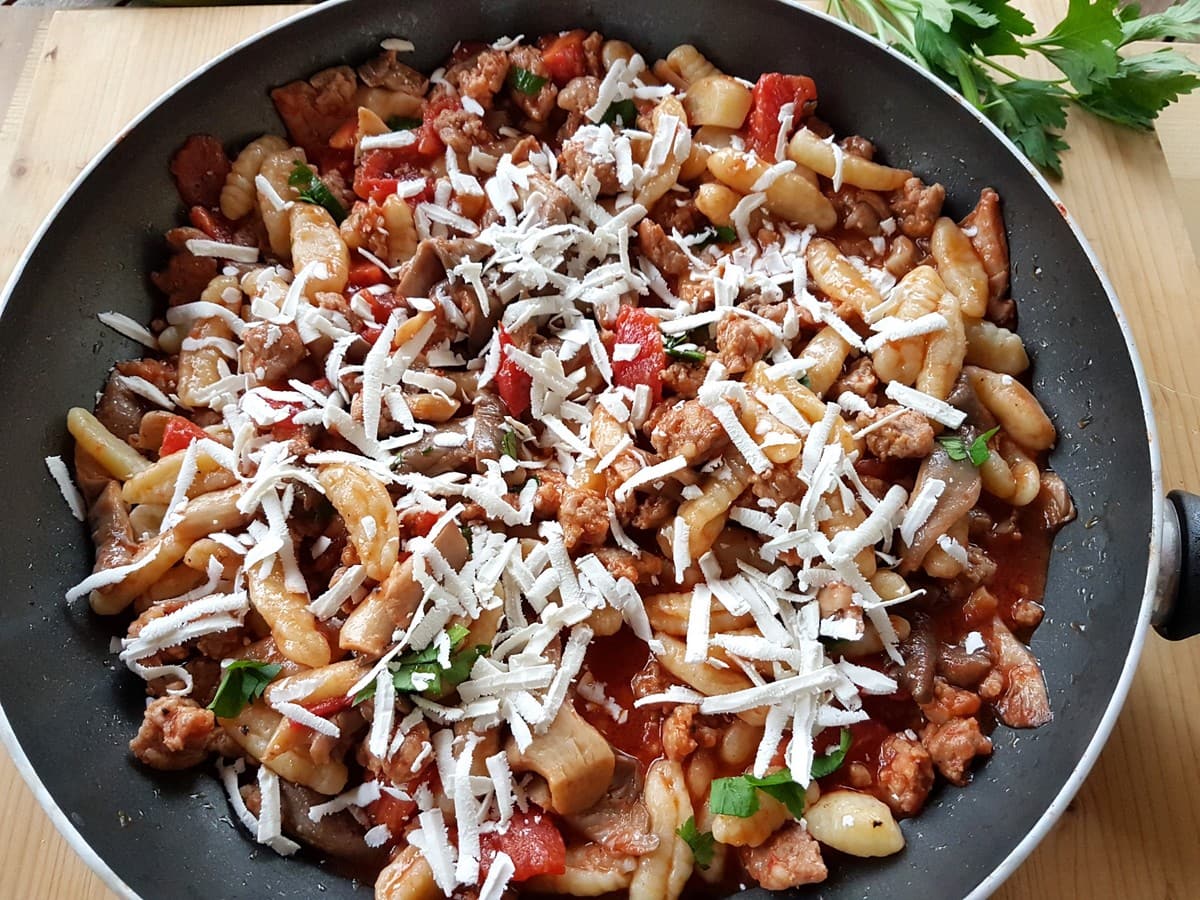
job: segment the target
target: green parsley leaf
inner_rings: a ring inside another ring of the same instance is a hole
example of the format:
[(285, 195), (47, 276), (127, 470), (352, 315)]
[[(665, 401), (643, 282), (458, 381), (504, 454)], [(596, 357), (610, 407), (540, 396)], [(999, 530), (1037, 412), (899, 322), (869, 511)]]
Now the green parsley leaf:
[(747, 780), (747, 775), (715, 779), (711, 785), (709, 802), (711, 811), (714, 815), (728, 815), (740, 818), (746, 818), (757, 812), (759, 805), (756, 789)]
[(982, 466), (987, 460), (990, 454), (987, 445), (989, 440), (1000, 430), (999, 426), (979, 435), (968, 444), (962, 435), (949, 435), (941, 436), (937, 439), (946, 450), (951, 459), (955, 461), (969, 460), (976, 467)]
[(1150, 129), (1159, 112), (1183, 95), (1193, 91), (1200, 83), (1200, 66), (1185, 56), (1173, 50), (1166, 49), (1123, 59), (1115, 76), (1087, 95), (1079, 98), (1078, 103), (1096, 115), (1119, 124), (1142, 130)]
[(800, 385), (811, 390), (812, 386), (811, 379), (807, 372), (795, 377)]
[(527, 95), (536, 95), (549, 80), (545, 77), (539, 76), (521, 67), (512, 67), (509, 72), (507, 79), (509, 86), (518, 91)]
[(469, 554), (473, 554), (473, 535), (471, 531), (470, 526), (464, 523), (460, 525), (460, 530), (467, 545)]
[(710, 809), (715, 814), (723, 814), (743, 818), (751, 816), (759, 809), (760, 803), (757, 796), (759, 790), (785, 804), (791, 813), (798, 818), (802, 816), (805, 808), (805, 788), (795, 782), (788, 769), (784, 769), (761, 778), (748, 774), (718, 779), (712, 782), (710, 797)]
[(423, 123), (423, 119), (419, 117), (393, 116), (386, 120), (387, 127), (393, 131), (412, 130), (420, 127)]
[(517, 436), (513, 430), (507, 430), (502, 434), (501, 445), (502, 453), (514, 459), (518, 459), (518, 452), (519, 442)]
[(923, 0), (921, 7), (922, 16), (943, 31), (950, 32), (956, 18), (980, 28), (991, 28), (998, 24), (997, 17), (968, 0)]
[(734, 228), (728, 226), (716, 225), (711, 226), (702, 233), (705, 234), (705, 238), (696, 246), (705, 247), (714, 243), (724, 244), (731, 243), (737, 240), (737, 234)]
[(679, 334), (667, 335), (663, 334), (663, 346), (665, 354), (674, 359), (690, 362), (705, 362), (706, 354), (689, 335)]
[(1120, 61), (1117, 50), (1122, 41), (1122, 22), (1117, 18), (1117, 0), (1069, 0), (1067, 15), (1050, 33), (1030, 43), (1066, 75), (1075, 89), (1082, 95), (1086, 95), (1105, 80), (1115, 75)]
[(1186, 41), (1200, 41), (1200, 0), (1184, 0), (1158, 13), (1141, 16), (1138, 4), (1131, 3), (1121, 9), (1120, 14), (1122, 21), (1122, 45), (1133, 41), (1175, 39)]
[(973, 105), (980, 106), (980, 94), (978, 83), (983, 74), (971, 54), (961, 46), (954, 37), (933, 24), (918, 10), (914, 23), (914, 38), (917, 50), (934, 72), (947, 82), (957, 83), (959, 91)]
[(675, 833), (686, 842), (691, 849), (695, 863), (702, 869), (707, 869), (711, 864), (714, 856), (715, 842), (712, 832), (700, 832), (697, 827), (692, 815)]
[(1050, 82), (1027, 79), (1019, 79), (1008, 82), (991, 84), (985, 112), (1015, 142), (1031, 161), (1057, 175), (1061, 175), (1060, 152), (1069, 147), (1060, 134), (1066, 124), (1069, 96), (1061, 87)]
[(324, 207), (337, 223), (341, 223), (347, 216), (346, 210), (310, 167), (297, 159), (288, 180), (289, 185), (298, 189), (300, 201)]
[(247, 706), (261, 697), (269, 683), (278, 675), (282, 668), (280, 665), (262, 662), (255, 660), (244, 659), (232, 662), (223, 672), (222, 678), (212, 702), (206, 707), (220, 718), (234, 718)]
[(614, 125), (619, 120), (622, 127), (633, 127), (636, 123), (638, 112), (636, 105), (632, 100), (628, 99), (614, 102), (610, 105), (601, 119), (601, 124)]
[(974, 45), (986, 56), (1012, 56), (1023, 57), (1028, 54), (1018, 38), (1034, 35), (1035, 27), (1022, 11), (1012, 6), (1009, 0), (976, 0), (979, 6), (997, 19), (997, 26), (988, 28), (976, 27), (960, 19), (956, 19), (953, 29), (966, 46)]
[(849, 729), (843, 727), (840, 733), (839, 742), (836, 747), (830, 748), (830, 752), (823, 755), (815, 756), (811, 768), (811, 777), (817, 779), (825, 777), (840, 768), (844, 761), (851, 744), (851, 733)]
[[(446, 633), (451, 649), (450, 664), (449, 668), (442, 668), (439, 661), (439, 642), (435, 641), (422, 650), (410, 652), (389, 664), (396, 690), (403, 693), (419, 693), (435, 698), (442, 696), (467, 678), (476, 659), (491, 652), (489, 645), (477, 645), (467, 649), (462, 646), (470, 631), (461, 624), (451, 625)], [(374, 696), (376, 686), (373, 681), (354, 696), (354, 705), (358, 704)]]

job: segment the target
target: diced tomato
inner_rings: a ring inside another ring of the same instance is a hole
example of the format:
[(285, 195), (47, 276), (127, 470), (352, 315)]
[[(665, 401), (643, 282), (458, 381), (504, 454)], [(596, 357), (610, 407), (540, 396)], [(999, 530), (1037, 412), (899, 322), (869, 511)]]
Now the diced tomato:
[(363, 326), (360, 335), (368, 344), (373, 346), (382, 333), (382, 327), (377, 325), (367, 324)]
[(231, 221), (218, 211), (212, 210), (199, 206), (193, 206), (189, 212), (189, 220), (194, 227), (202, 231), (212, 240), (228, 243), (234, 242), (235, 235), (237, 230)]
[(207, 433), (189, 420), (181, 416), (173, 416), (167, 423), (164, 429), (163, 438), (159, 453), (160, 458), (185, 449), (195, 440), (208, 437)]
[(410, 512), (404, 515), (402, 521), (404, 525), (413, 536), (427, 536), (439, 517), (438, 513), (430, 511), (418, 511)]
[(356, 141), (358, 124), (356, 116), (346, 120), (332, 135), (329, 140), (329, 147), (344, 150), (354, 150)]
[(383, 792), (378, 800), (368, 806), (367, 811), (372, 821), (377, 825), (386, 825), (390, 834), (394, 837), (402, 835), (409, 821), (417, 810), (417, 804), (411, 800), (403, 800)]
[(363, 154), (361, 163), (355, 172), (353, 188), (357, 196), (363, 199), (372, 199), (379, 203), (395, 192), (399, 182), (426, 177), (414, 146), (369, 150)]
[(287, 441), (297, 436), (303, 428), (294, 421), (294, 416), (304, 408), (302, 405), (289, 403), (285, 401), (264, 398), (266, 403), (275, 409), (287, 410), (287, 417), (271, 426), (273, 439), (279, 441)]
[(352, 264), (349, 271), (348, 284), (351, 289), (359, 289), (380, 284), (385, 281), (385, 272), (376, 264), (365, 260)]
[(506, 348), (515, 344), (502, 324), (497, 331), (501, 357), (496, 376), (497, 389), (510, 414), (515, 418), (519, 418), (530, 409), (531, 402), (530, 396), (532, 385), (532, 377), (507, 355)]
[(504, 832), (490, 832), (480, 835), (480, 878), (484, 879), (496, 854), (502, 852), (508, 855), (514, 864), (513, 881), (520, 882), (539, 875), (556, 875), (565, 873), (565, 843), (561, 833), (548, 813), (532, 808), (528, 813), (515, 813)]
[(620, 306), (615, 327), (615, 343), (636, 345), (638, 349), (637, 355), (631, 360), (612, 360), (614, 383), (631, 389), (642, 383), (650, 388), (652, 404), (657, 404), (662, 398), (662, 373), (666, 366), (666, 358), (658, 319), (644, 309), (631, 306)]
[[(308, 704), (302, 704), (308, 711), (321, 718), (328, 718), (346, 709), (350, 708), (353, 702), (353, 697), (338, 696)], [(290, 719), (288, 721), (290, 726), (297, 729), (305, 729), (309, 727)]]
[(751, 147), (766, 161), (774, 161), (775, 149), (780, 128), (779, 111), (786, 103), (795, 103), (794, 121), (798, 123), (809, 113), (817, 98), (817, 91), (814, 81), (810, 77), (772, 72), (761, 75), (752, 92), (752, 107), (747, 119), (746, 132)]
[(574, 78), (587, 74), (586, 57), (583, 45), (586, 34), (582, 29), (577, 29), (555, 37), (543, 49), (543, 61), (549, 71), (554, 82), (561, 87)]

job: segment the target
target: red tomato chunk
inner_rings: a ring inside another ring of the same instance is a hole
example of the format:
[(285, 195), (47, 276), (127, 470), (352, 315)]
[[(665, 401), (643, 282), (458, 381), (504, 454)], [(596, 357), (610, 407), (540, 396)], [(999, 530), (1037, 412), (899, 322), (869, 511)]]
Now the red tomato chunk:
[(652, 404), (657, 404), (662, 398), (662, 373), (666, 366), (666, 358), (658, 319), (645, 309), (629, 306), (622, 306), (618, 313), (615, 330), (615, 344), (636, 344), (639, 350), (632, 360), (612, 360), (614, 382), (619, 386), (633, 388), (642, 383), (650, 388)]
[(167, 422), (163, 435), (163, 440), (158, 454), (163, 457), (187, 448), (193, 441), (208, 437), (207, 433), (187, 419), (180, 416), (175, 416)]
[(549, 815), (535, 808), (527, 813), (515, 813), (506, 831), (481, 834), (480, 875), (481, 881), (486, 875), (496, 855), (502, 852), (509, 856), (515, 866), (513, 881), (520, 882), (539, 875), (559, 875), (565, 872), (565, 842), (559, 830)]
[(781, 108), (788, 103), (795, 104), (794, 121), (799, 123), (809, 110), (805, 108), (816, 101), (817, 93), (814, 81), (806, 76), (788, 75), (775, 72), (761, 75), (752, 92), (752, 106), (746, 124), (747, 137), (750, 145), (760, 157), (768, 161), (774, 161), (776, 144), (780, 128), (779, 115)]
[(496, 335), (500, 345), (501, 359), (496, 377), (497, 388), (501, 398), (513, 417), (519, 418), (530, 409), (530, 395), (532, 384), (532, 377), (507, 355), (506, 348), (515, 345), (506, 329), (501, 325)]

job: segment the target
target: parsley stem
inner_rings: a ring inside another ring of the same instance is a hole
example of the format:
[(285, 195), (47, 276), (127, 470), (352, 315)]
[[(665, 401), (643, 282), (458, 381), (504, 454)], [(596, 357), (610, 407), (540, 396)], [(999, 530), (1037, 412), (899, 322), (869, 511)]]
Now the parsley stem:
[(976, 51), (973, 55), (978, 61), (1015, 81), (1023, 77), (983, 54)]

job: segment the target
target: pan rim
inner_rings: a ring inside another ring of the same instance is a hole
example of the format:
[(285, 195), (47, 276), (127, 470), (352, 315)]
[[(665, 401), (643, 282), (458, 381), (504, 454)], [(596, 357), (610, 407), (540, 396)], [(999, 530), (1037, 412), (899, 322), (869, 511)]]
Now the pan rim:
[[(1086, 237), (1049, 182), (1002, 131), (944, 83), (887, 44), (821, 11), (804, 5), (798, 0), (769, 0), (805, 15), (813, 16), (881, 50), (919, 76), (930, 86), (961, 106), (1019, 162), (1041, 191), (1056, 205), (1105, 292), (1134, 371), (1149, 447), (1151, 518), (1146, 579), (1131, 642), (1118, 681), (1093, 735), (1065, 783), (1025, 836), (994, 869), (973, 888), (963, 900), (983, 900), (996, 891), (1028, 857), (1054, 827), (1090, 773), (1109, 738), (1127, 698), (1143, 650), (1158, 589), (1165, 498), (1163, 490), (1161, 446), (1145, 369), (1119, 298)], [(271, 34), (287, 28), (304, 19), (348, 5), (353, 0), (334, 0), (306, 8), (258, 31), (220, 53), (164, 91), (131, 120), (84, 167), (39, 225), (14, 267), (0, 297), (0, 317), (4, 312), (35, 251), (60, 213), (97, 168), (129, 134), (182, 89), (207, 75), (214, 67)], [(21, 776), (64, 840), (116, 895), (125, 900), (143, 900), (88, 843), (39, 778), (0, 703), (0, 740)]]

